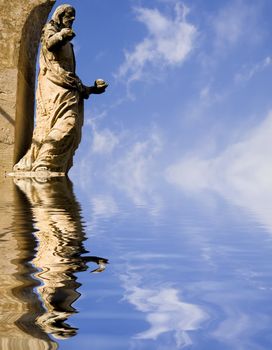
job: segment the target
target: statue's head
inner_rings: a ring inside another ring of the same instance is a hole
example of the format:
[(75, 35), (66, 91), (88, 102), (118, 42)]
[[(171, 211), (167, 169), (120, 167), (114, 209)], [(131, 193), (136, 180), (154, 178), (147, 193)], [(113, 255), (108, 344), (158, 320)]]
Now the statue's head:
[(68, 4), (64, 4), (57, 7), (52, 17), (52, 20), (57, 24), (62, 27), (67, 28), (71, 28), (74, 20), (75, 18), (75, 8)]

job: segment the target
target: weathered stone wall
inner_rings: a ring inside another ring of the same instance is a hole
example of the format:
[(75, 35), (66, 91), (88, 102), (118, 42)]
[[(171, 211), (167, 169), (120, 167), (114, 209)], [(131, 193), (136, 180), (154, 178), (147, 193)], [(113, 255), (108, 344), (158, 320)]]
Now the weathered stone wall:
[(0, 0), (0, 176), (6, 171), (10, 171), (14, 163), (17, 162), (26, 151), (30, 143), (33, 130), (34, 102), (34, 91), (36, 59), (41, 30), (55, 1), (56, 0)]
[(22, 227), (15, 228), (17, 218), (10, 212), (10, 208), (14, 208), (15, 212), (18, 205), (25, 206), (14, 194), (13, 178), (5, 178), (3, 175), (5, 171), (10, 171), (14, 163), (26, 149), (31, 138), (33, 127), (34, 92), (36, 57), (41, 29), (55, 1), (47, 0), (0, 0), (0, 205), (1, 211), (0, 230), (5, 236), (2, 246), (2, 254), (0, 260), (1, 272), (5, 278), (1, 280), (0, 293), (0, 327), (2, 331), (0, 341), (0, 350), (20, 349), (24, 350), (33, 349), (42, 350), (57, 349), (56, 343), (52, 342), (46, 334), (34, 327), (30, 328), (31, 335), (24, 331), (18, 323), (22, 315), (31, 315), (33, 311), (33, 305), (29, 305), (28, 301), (15, 295), (14, 290), (23, 284), (21, 276), (25, 276), (25, 260), (29, 252), (26, 248), (28, 234), (22, 234)]

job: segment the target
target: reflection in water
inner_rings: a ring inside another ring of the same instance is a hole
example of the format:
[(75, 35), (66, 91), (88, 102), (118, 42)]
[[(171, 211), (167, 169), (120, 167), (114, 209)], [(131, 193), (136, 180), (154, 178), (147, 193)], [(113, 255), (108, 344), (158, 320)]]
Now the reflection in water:
[(19, 191), (13, 191), (12, 180), (10, 179), (1, 184), (1, 218), (0, 222), (1, 236), (1, 246), (0, 265), (1, 269), (0, 294), (0, 328), (1, 332), (0, 341), (0, 346), (1, 350), (6, 350), (17, 349), (24, 350), (35, 349), (40, 350), (57, 349), (57, 344), (51, 340), (47, 334), (35, 324), (35, 318), (40, 316), (44, 311), (41, 302), (38, 297), (34, 292), (34, 288), (38, 285), (38, 281), (31, 276), (37, 271), (32, 265), (30, 261), (34, 258), (35, 250), (37, 244), (33, 232), (33, 223), (31, 209), (27, 200)]
[(92, 273), (98, 273), (103, 272), (106, 268), (107, 263), (108, 265), (108, 259), (93, 256), (92, 259), (93, 262), (97, 263), (98, 267), (95, 269), (90, 272)]
[(203, 322), (209, 318), (206, 312), (198, 305), (183, 301), (180, 297), (180, 290), (169, 285), (156, 283), (152, 282), (151, 273), (148, 277), (148, 281), (144, 281), (139, 270), (139, 267), (127, 265), (127, 273), (120, 275), (125, 291), (124, 301), (125, 299), (139, 311), (145, 314), (145, 318), (150, 328), (135, 335), (133, 340), (135, 347), (140, 346), (138, 341), (155, 341), (167, 334), (169, 348), (174, 349), (180, 349), (193, 344), (190, 336), (190, 332), (198, 330)]
[[(9, 271), (2, 269), (4, 276), (3, 281), (8, 275), (9, 283), (6, 283), (0, 292), (8, 294), (1, 303), (1, 315), (4, 311), (9, 318), (8, 324), (13, 335), (16, 326), (16, 332), (24, 333), (25, 344), (18, 345), (18, 337), (6, 335), (9, 343), (6, 347), (2, 345), (1, 349), (12, 349), (11, 339), (17, 344), (14, 348), (29, 349), (30, 344), (35, 349), (57, 349), (57, 344), (50, 339), (48, 334), (52, 334), (56, 338), (67, 338), (76, 334), (76, 329), (65, 322), (76, 310), (72, 305), (81, 295), (77, 290), (80, 285), (74, 273), (88, 269), (87, 262), (92, 261), (98, 264), (98, 270), (104, 270), (107, 259), (83, 256), (81, 255), (87, 252), (82, 244), (85, 239), (80, 212), (80, 207), (74, 196), (71, 182), (65, 178), (53, 178), (46, 182), (31, 178), (14, 179), (16, 185), (15, 192), (15, 212), (12, 227), (16, 241), (16, 252), (10, 250), (6, 247), (1, 266), (5, 264), (4, 260), (12, 261)], [(18, 305), (16, 312), (11, 305)], [(9, 308), (10, 314), (5, 310)], [(7, 239), (7, 244), (11, 240)]]

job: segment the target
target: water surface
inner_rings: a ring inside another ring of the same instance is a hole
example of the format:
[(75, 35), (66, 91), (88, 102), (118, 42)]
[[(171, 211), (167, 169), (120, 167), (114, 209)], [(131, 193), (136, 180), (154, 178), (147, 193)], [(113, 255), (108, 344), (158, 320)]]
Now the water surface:
[(1, 304), (0, 330), (1, 334), (1, 349), (95, 349), (100, 350), (201, 349), (268, 349), (272, 348), (271, 321), (272, 274), (270, 270), (272, 249), (271, 234), (256, 218), (254, 214), (214, 196), (185, 196), (169, 188), (149, 202), (136, 204), (112, 189), (101, 191), (88, 187), (83, 190), (76, 186), (76, 194), (69, 179), (52, 179), (46, 182), (41, 179), (16, 179), (9, 190), (12, 194), (1, 199)]

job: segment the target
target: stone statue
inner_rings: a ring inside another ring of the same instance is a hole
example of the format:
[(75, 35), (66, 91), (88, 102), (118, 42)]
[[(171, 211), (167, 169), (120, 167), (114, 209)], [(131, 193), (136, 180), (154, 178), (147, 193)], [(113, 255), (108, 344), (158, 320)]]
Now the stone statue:
[(73, 163), (73, 156), (81, 140), (81, 130), (83, 123), (83, 99), (87, 99), (92, 94), (99, 94), (105, 92), (107, 85), (102, 79), (96, 79), (94, 86), (89, 87), (83, 84), (75, 72), (75, 59), (73, 47), (70, 41), (76, 36), (72, 29), (72, 25), (75, 18), (75, 9), (70, 5), (66, 4), (58, 6), (49, 22), (43, 27), (41, 38), (40, 65), (36, 95), (36, 124), (31, 145), (25, 156), (14, 166), (14, 171), (33, 172), (41, 171), (54, 172), (58, 172), (67, 174)]

